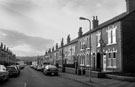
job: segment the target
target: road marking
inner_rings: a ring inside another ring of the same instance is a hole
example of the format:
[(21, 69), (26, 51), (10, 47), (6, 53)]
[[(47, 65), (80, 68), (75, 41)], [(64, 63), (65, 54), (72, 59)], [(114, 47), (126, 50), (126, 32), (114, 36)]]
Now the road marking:
[(27, 87), (27, 83), (24, 83), (24, 87)]

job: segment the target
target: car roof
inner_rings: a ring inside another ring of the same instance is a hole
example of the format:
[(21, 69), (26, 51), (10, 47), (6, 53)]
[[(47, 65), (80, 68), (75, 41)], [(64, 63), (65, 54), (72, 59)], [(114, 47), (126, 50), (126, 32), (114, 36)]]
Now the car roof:
[(6, 67), (4, 65), (0, 65), (0, 67)]
[(17, 69), (17, 66), (16, 65), (12, 65), (10, 66), (6, 66), (9, 67), (16, 67)]
[(9, 67), (17, 67), (15, 66), (6, 66)]
[(54, 65), (46, 65), (46, 67), (48, 67), (51, 68), (49, 67), (55, 68), (53, 67), (58, 68)]
[(0, 65), (0, 70), (7, 67), (4, 66), (4, 65)]

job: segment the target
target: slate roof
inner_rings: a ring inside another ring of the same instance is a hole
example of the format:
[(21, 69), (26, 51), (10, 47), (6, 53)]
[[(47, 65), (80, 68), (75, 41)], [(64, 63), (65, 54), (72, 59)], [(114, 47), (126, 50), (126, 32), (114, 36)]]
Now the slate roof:
[[(119, 21), (127, 16), (132, 13), (135, 12), (135, 10), (131, 11), (130, 13), (126, 12), (123, 13), (115, 17), (114, 17), (111, 19), (97, 26), (99, 27), (96, 28), (91, 30), (92, 33), (93, 32), (94, 32), (101, 29), (102, 28), (116, 22)], [(90, 31), (89, 31), (85, 33), (80, 37), (78, 37), (72, 40), (69, 44), (65, 44), (63, 47), (70, 45), (78, 41), (78, 39), (89, 34), (91, 32)], [(59, 49), (61, 48), (60, 46)]]
[[(93, 32), (94, 32), (101, 29), (102, 28), (109, 25), (110, 24), (114, 23), (118, 21), (119, 21), (127, 16), (132, 13), (135, 12), (135, 10), (131, 11), (130, 13), (126, 12), (123, 13), (115, 17), (114, 17), (111, 19), (101, 24), (96, 28), (90, 31)], [(84, 36), (89, 34), (91, 32), (89, 31), (84, 34), (82, 35)]]

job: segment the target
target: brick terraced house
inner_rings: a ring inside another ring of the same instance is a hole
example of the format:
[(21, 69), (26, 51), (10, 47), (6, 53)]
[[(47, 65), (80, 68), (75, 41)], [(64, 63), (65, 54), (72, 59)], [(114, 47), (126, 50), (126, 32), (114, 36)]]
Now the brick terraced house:
[[(127, 11), (105, 22), (99, 25), (98, 22), (97, 15), (95, 18), (94, 16), (92, 21), (93, 25), (93, 28), (90, 33), (90, 31), (89, 31), (84, 34), (83, 35), (82, 28), (79, 29), (78, 38), (75, 39), (71, 41), (68, 41), (68, 45), (66, 44), (65, 46), (63, 43), (63, 51), (62, 49), (62, 47), (56, 49), (59, 49), (59, 53), (60, 55), (62, 50), (65, 56), (62, 58), (67, 59), (73, 59), (71, 55), (67, 54), (67, 53), (71, 53), (70, 50), (67, 49), (73, 45), (72, 43), (73, 41), (77, 41), (74, 43), (76, 44), (75, 49), (76, 49), (74, 53), (75, 53), (74, 58), (77, 58), (78, 68), (83, 66), (85, 70), (87, 66), (91, 66), (91, 69), (94, 71), (105, 72), (135, 72), (135, 67), (134, 69), (135, 63), (135, 0), (126, 0)], [(67, 62), (73, 63), (74, 60), (68, 60)], [(91, 41), (89, 40), (89, 36), (91, 33)], [(56, 59), (62, 60), (61, 57), (57, 56), (60, 57)], [(91, 43), (91, 49), (90, 48), (89, 43)]]

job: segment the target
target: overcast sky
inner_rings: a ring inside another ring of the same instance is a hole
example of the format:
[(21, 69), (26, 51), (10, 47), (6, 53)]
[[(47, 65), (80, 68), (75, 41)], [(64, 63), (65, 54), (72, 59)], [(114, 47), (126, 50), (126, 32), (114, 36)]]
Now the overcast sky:
[(88, 31), (88, 22), (79, 20), (80, 15), (81, 16), (86, 17), (92, 20), (92, 16), (98, 16), (99, 22), (100, 23), (102, 23), (126, 11), (126, 7), (125, 0), (0, 0), (0, 41), (4, 43), (7, 46), (18, 56), (33, 56), (40, 55), (44, 54), (46, 50), (50, 47), (55, 46), (56, 43), (60, 43), (62, 37), (63, 37), (66, 44), (66, 39), (68, 34), (70, 34), (71, 38), (72, 39), (76, 38), (78, 34), (78, 30), (80, 26), (83, 27), (83, 31), (84, 33)]

